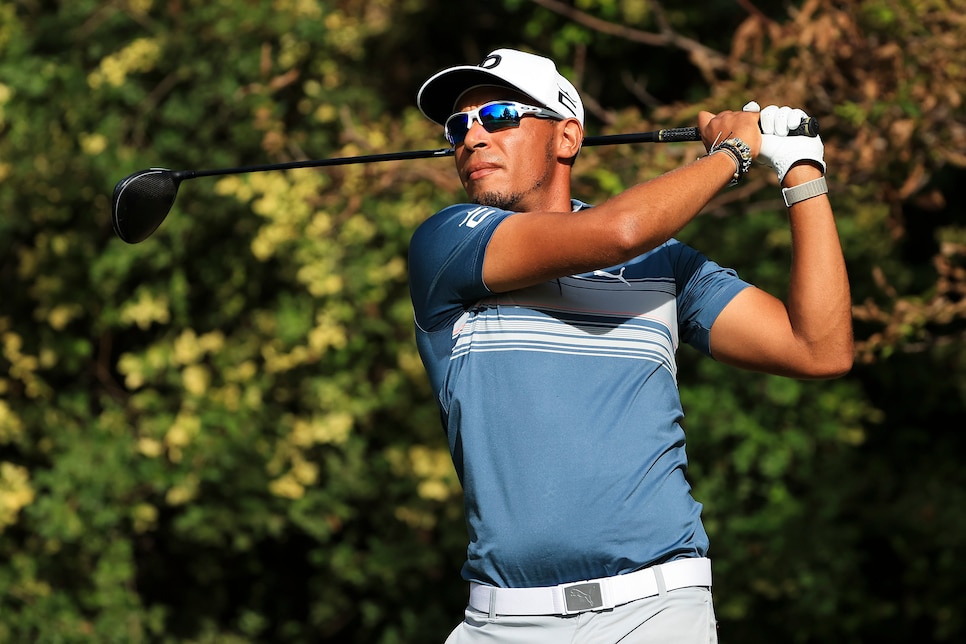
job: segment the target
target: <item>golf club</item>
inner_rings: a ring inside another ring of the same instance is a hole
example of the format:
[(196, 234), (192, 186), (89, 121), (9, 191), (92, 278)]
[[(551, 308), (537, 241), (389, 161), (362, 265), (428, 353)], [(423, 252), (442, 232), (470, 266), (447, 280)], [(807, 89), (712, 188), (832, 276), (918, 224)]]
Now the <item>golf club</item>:
[[(112, 213), (113, 230), (120, 239), (130, 244), (142, 242), (154, 233), (173, 207), (181, 181), (195, 178), (270, 171), (453, 156), (453, 148), (435, 149), (301, 161), (221, 169), (172, 171), (164, 168), (152, 168), (134, 173), (118, 182), (113, 192)], [(585, 137), (582, 146), (594, 146), (629, 143), (656, 143), (701, 141), (697, 127), (663, 129), (647, 132)], [(810, 118), (789, 134), (811, 136), (818, 136), (818, 122)]]

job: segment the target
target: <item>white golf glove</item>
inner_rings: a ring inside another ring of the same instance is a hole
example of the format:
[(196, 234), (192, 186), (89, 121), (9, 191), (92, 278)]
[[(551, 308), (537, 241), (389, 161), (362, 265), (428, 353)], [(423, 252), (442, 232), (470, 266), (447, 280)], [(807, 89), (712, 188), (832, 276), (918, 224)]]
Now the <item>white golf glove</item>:
[(759, 160), (776, 171), (780, 184), (789, 169), (795, 164), (802, 161), (814, 161), (820, 165), (824, 174), (826, 167), (824, 156), (824, 146), (820, 136), (788, 136), (788, 132), (798, 127), (807, 114), (800, 109), (795, 109), (785, 106), (770, 105), (762, 110), (756, 102), (752, 101), (743, 107), (743, 111), (752, 112), (760, 112), (759, 120), (762, 133), (762, 143), (758, 156)]

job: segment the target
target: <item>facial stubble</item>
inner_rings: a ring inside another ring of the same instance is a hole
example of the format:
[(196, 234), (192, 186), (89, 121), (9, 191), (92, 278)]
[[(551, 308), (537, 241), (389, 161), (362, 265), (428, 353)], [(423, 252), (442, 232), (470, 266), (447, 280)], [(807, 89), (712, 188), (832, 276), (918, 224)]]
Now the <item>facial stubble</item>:
[(556, 160), (554, 141), (551, 137), (546, 143), (545, 155), (546, 171), (527, 189), (515, 192), (495, 191), (483, 192), (475, 196), (472, 200), (475, 204), (497, 208), (508, 211), (519, 212), (528, 209), (523, 205), (528, 196), (537, 192), (549, 178), (553, 164)]

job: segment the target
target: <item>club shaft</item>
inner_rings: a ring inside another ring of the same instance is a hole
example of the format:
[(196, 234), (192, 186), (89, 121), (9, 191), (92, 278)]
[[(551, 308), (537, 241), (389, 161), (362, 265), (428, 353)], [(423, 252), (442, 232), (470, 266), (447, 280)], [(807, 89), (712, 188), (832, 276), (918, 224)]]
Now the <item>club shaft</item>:
[(272, 171), (333, 166), (429, 158), (452, 156), (453, 152), (449, 147), (440, 149), (399, 152), (324, 159), (314, 159), (263, 165), (247, 166), (233, 168), (202, 170), (186, 170), (174, 172), (175, 179), (180, 180), (203, 177), (266, 171)]
[[(410, 151), (260, 165), (220, 169), (172, 171), (164, 168), (152, 168), (130, 175), (115, 186), (112, 208), (112, 224), (117, 235), (127, 243), (139, 243), (152, 234), (167, 215), (174, 202), (181, 181), (192, 178), (282, 170), (454, 156), (455, 152), (451, 147), (438, 149)], [(583, 146), (594, 146), (630, 143), (664, 143), (702, 140), (698, 128), (686, 127), (634, 133), (585, 137)], [(808, 119), (788, 135), (818, 136), (818, 121)]]
[[(232, 168), (201, 170), (186, 170), (173, 172), (175, 179), (179, 181), (193, 178), (266, 171), (272, 171), (345, 165), (453, 156), (454, 152), (452, 148), (433, 149), (323, 159), (307, 160)], [(701, 140), (696, 127), (689, 127), (657, 130), (657, 131), (585, 137), (582, 146), (597, 146), (617, 144), (692, 141)]]
[(583, 146), (590, 146), (635, 143), (659, 143), (700, 141), (701, 137), (697, 127), (682, 127), (657, 130), (657, 131), (586, 137), (583, 142)]
[[(452, 156), (455, 151), (451, 148), (433, 149), (334, 158), (306, 160), (272, 164), (220, 169), (176, 171), (172, 173), (176, 181), (200, 177), (307, 168), (406, 160)], [(582, 142), (583, 147), (635, 143), (663, 143), (697, 141), (702, 140), (697, 127), (681, 127), (644, 132), (610, 135), (588, 136)], [(799, 127), (789, 133), (789, 135), (818, 136), (818, 121), (808, 117)]]

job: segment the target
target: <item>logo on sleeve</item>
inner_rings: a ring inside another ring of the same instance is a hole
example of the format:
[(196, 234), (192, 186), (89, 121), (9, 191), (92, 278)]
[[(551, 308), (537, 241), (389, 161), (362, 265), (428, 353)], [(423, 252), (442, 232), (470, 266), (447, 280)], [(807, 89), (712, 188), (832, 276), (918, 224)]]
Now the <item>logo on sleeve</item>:
[(459, 225), (461, 227), (474, 228), (484, 221), (488, 217), (497, 211), (496, 209), (480, 206), (467, 212), (464, 218)]

